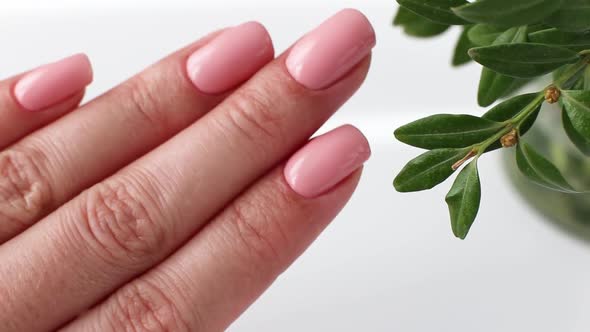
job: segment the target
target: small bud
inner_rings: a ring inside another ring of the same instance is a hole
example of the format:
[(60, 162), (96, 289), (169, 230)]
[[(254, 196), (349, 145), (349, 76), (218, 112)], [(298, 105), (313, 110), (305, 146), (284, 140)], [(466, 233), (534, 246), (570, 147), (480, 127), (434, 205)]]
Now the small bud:
[(556, 87), (552, 86), (545, 91), (545, 99), (547, 103), (552, 104), (557, 103), (560, 97), (560, 91)]
[(500, 139), (501, 145), (505, 148), (507, 148), (515, 146), (518, 142), (519, 141), (518, 134), (516, 130), (517, 129), (512, 129), (510, 132), (505, 135)]

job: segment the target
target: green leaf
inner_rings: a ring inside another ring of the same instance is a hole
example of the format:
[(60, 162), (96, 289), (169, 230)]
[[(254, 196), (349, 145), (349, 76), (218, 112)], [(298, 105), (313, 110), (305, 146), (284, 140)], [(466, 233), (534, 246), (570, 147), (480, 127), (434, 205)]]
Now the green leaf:
[(526, 43), (516, 43), (474, 48), (469, 50), (469, 55), (477, 62), (488, 68), (505, 75), (520, 78), (530, 78), (542, 75), (550, 72), (566, 64), (576, 62), (580, 58), (576, 52), (560, 47), (542, 44)]
[(416, 147), (428, 149), (451, 148), (458, 148), (467, 147), (482, 142), (500, 130), (503, 126), (503, 124), (471, 115), (461, 115), (439, 114), (421, 119), (408, 124), (397, 129), (394, 134), (397, 139), (402, 142)]
[(411, 23), (416, 20), (417, 17), (426, 20), (426, 19), (401, 6), (399, 6), (396, 14), (393, 20), (393, 25), (396, 26), (402, 26), (406, 24)]
[(502, 33), (494, 40), (492, 44), (493, 46), (497, 45), (510, 44), (522, 43), (526, 42), (527, 38), (528, 26), (522, 26), (518, 27), (511, 28), (506, 30)]
[(482, 68), (479, 84), (477, 100), (479, 106), (484, 107), (490, 106), (496, 101), (507, 93), (513, 86), (518, 79), (497, 73), (487, 68)]
[(497, 122), (503, 122), (509, 120), (515, 116), (538, 97), (538, 93), (530, 93), (513, 97), (495, 106), (482, 116), (482, 118)]
[(556, 45), (565, 45), (586, 44), (590, 44), (590, 33), (578, 33), (562, 31), (555, 28), (550, 28), (548, 29), (540, 30), (535, 32), (529, 33), (529, 41), (533, 43), (549, 44)]
[(573, 127), (572, 122), (567, 114), (566, 110), (562, 110), (562, 116), (563, 126), (567, 135), (577, 148), (583, 153), (588, 156), (590, 156), (590, 139), (588, 139), (583, 136)]
[(558, 191), (569, 193), (575, 193), (575, 191), (569, 184), (557, 168), (549, 161), (529, 146), (529, 145), (521, 141), (516, 150), (516, 161), (519, 169), (529, 180), (544, 187)]
[(536, 79), (516, 79), (511, 86), (506, 92), (505, 94), (501, 96), (502, 98), (507, 97), (512, 97), (521, 89), (528, 84), (535, 80)]
[(572, 51), (579, 52), (590, 48), (590, 33), (578, 33), (562, 31), (554, 28), (550, 28), (531, 33), (529, 35), (529, 42), (536, 43), (555, 45), (572, 50)]
[[(503, 122), (511, 119), (536, 100), (538, 96), (537, 92), (513, 97), (495, 106), (482, 116), (482, 118), (497, 122)], [(537, 107), (526, 121), (522, 125), (520, 129), (520, 135), (523, 136), (528, 132), (536, 120), (542, 106), (542, 102), (539, 102)], [(501, 143), (498, 141), (490, 146), (486, 151), (489, 152), (501, 148)]]
[(451, 224), (454, 235), (461, 239), (465, 239), (478, 213), (481, 199), (481, 188), (476, 159), (468, 165), (460, 172), (446, 197), (451, 219)]
[(459, 17), (451, 11), (451, 7), (459, 6), (468, 3), (464, 0), (396, 0), (399, 4), (417, 14), (439, 24), (456, 25), (463, 25), (469, 23)]
[(401, 26), (406, 34), (414, 37), (425, 38), (436, 36), (441, 34), (447, 30), (451, 26), (435, 23), (421, 16), (420, 16), (405, 8), (400, 6), (393, 22), (394, 26)]
[[(498, 99), (504, 96), (518, 84), (518, 79), (509, 76), (503, 75), (484, 67), (482, 70), (478, 91), (478, 104), (483, 107), (486, 107), (492, 104)], [(499, 45), (526, 42), (527, 36), (527, 26), (510, 28), (502, 33), (493, 41), (492, 45)]]
[(461, 34), (455, 47), (452, 63), (453, 66), (459, 66), (468, 63), (472, 61), (468, 54), (469, 49), (475, 46), (468, 37), (469, 32), (474, 26), (465, 26)]
[(578, 91), (571, 90), (569, 91), (562, 91), (560, 100), (571, 122), (571, 124), (580, 135), (586, 139), (590, 140), (590, 91)]
[(561, 8), (550, 16), (545, 21), (546, 23), (563, 31), (585, 31), (590, 29), (590, 2), (587, 0), (565, 0)]
[(453, 9), (454, 13), (468, 21), (476, 23), (485, 23), (503, 26), (515, 26), (536, 23), (542, 20), (559, 9), (564, 0), (479, 0)]
[(492, 44), (506, 29), (501, 27), (485, 24), (477, 24), (469, 31), (468, 36), (472, 43), (478, 46), (488, 46)]
[(457, 162), (465, 157), (469, 153), (470, 149), (438, 149), (429, 151), (412, 160), (403, 168), (394, 181), (394, 186), (397, 191), (402, 192), (413, 192), (431, 189), (444, 181), (455, 172), (451, 167)]

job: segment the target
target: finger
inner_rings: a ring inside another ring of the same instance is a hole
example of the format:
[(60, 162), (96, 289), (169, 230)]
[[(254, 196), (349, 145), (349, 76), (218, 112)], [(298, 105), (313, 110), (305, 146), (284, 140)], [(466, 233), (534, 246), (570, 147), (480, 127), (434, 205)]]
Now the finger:
[(85, 87), (92, 82), (92, 68), (87, 56), (83, 54), (77, 54), (53, 63), (44, 65), (29, 72), (0, 82), (0, 150), (35, 130), (49, 123), (77, 107), (84, 95)]
[(344, 126), (313, 140), (290, 160), (283, 175), (282, 166), (257, 183), (235, 201), (200, 233), (166, 261), (122, 288), (102, 303), (66, 327), (63, 331), (130, 331), (146, 329), (178, 331), (223, 331), (302, 253), (345, 205), (355, 188), (360, 175), (358, 169), (370, 155), (368, 144), (362, 134), (353, 126)]
[[(258, 23), (248, 23), (218, 34), (212, 35), (170, 56), (101, 97), (84, 106), (80, 112), (75, 112), (23, 140), (0, 154), (0, 174), (8, 174), (0, 182), (0, 219), (0, 244), (16, 235), (87, 187), (101, 180), (166, 140), (207, 112), (223, 99), (222, 93), (245, 80), (274, 57), (272, 44), (266, 30)], [(187, 61), (191, 76), (187, 75)]]
[[(310, 38), (318, 38), (321, 53), (311, 52), (302, 61), (322, 61), (328, 63), (345, 54), (349, 61), (342, 64), (353, 70), (343, 76), (332, 76), (331, 86), (321, 90), (312, 90), (294, 80), (285, 65), (287, 57), (297, 53), (297, 47), (265, 67), (212, 112), (146, 156), (62, 207), (42, 222), (0, 248), (0, 281), (10, 279), (10, 271), (25, 270), (30, 272), (14, 282), (21, 287), (12, 287), (8, 301), (17, 302), (1, 314), (10, 316), (36, 308), (36, 320), (22, 319), (19, 323), (36, 330), (48, 329), (70, 318), (126, 281), (164, 259), (201, 227), (233, 198), (304, 142), (321, 126), (328, 117), (358, 89), (365, 77), (370, 63), (370, 51), (374, 43), (374, 34), (367, 19), (357, 11), (349, 10), (337, 15), (297, 44), (308, 43)], [(64, 293), (36, 292), (24, 286), (42, 276), (43, 289), (68, 289)], [(15, 259), (10, 252), (16, 250), (27, 256), (26, 260)], [(46, 255), (59, 256), (60, 266), (56, 267)], [(343, 34), (337, 38), (325, 31), (326, 26), (330, 31), (339, 30)], [(337, 46), (330, 54), (323, 52)], [(51, 306), (59, 301), (60, 307)], [(33, 298), (34, 302), (23, 300)]]

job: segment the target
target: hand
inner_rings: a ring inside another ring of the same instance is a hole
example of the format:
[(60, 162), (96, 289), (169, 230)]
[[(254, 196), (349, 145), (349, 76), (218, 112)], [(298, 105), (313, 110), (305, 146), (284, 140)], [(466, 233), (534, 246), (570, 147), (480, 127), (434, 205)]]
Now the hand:
[(0, 237), (0, 331), (44, 331), (62, 327), (64, 331), (220, 331), (229, 325), (294, 261), (340, 211), (350, 197), (360, 177), (360, 169), (371, 153), (363, 135), (352, 126), (344, 126), (305, 144), (311, 135), (358, 89), (367, 73), (375, 37), (369, 22), (356, 10), (344, 10), (301, 39), (295, 46), (276, 59), (269, 35), (259, 23), (248, 23), (214, 33), (168, 57), (100, 97), (76, 109), (93, 75), (87, 57), (80, 54), (0, 82)]

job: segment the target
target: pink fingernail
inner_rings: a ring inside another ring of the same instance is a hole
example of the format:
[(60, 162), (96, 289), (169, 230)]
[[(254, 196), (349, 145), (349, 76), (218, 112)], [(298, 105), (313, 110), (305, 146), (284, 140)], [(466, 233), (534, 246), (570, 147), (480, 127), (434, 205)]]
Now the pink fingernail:
[(312, 140), (304, 147), (293, 155), (287, 163), (284, 172), (287, 181), (293, 190), (304, 197), (311, 198), (319, 196), (332, 188), (360, 167), (371, 155), (369, 144), (364, 135), (356, 127), (349, 125), (345, 125)]
[(287, 68), (294, 79), (306, 87), (313, 90), (324, 89), (337, 81), (368, 55), (376, 43), (375, 33), (368, 19), (359, 11), (352, 9), (345, 9), (336, 14), (300, 40), (292, 49), (286, 61)]
[(52, 106), (82, 90), (93, 81), (92, 67), (88, 58), (85, 54), (77, 54), (56, 62), (44, 65), (23, 76), (16, 84), (14, 88), (14, 95), (21, 106), (27, 110), (32, 111), (40, 111)]
[(190, 56), (187, 62), (187, 70), (189, 78), (200, 91), (209, 94), (217, 94), (225, 92), (244, 82), (266, 64), (274, 58), (274, 50), (271, 39), (266, 29), (258, 22), (248, 22), (223, 32), (212, 41), (198, 50)]

